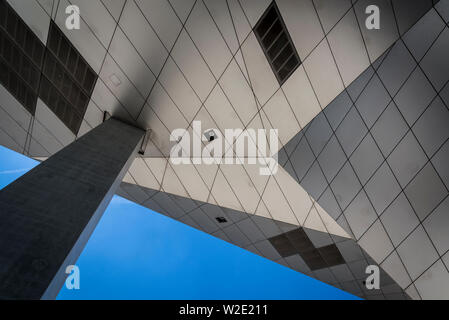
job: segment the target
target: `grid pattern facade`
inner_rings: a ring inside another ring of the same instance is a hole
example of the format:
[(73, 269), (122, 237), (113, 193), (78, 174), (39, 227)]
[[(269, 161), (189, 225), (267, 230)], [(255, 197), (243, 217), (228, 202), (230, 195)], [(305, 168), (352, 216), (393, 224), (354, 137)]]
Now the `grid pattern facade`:
[(33, 31), (6, 0), (0, 0), (1, 13), (0, 20), (0, 66), (2, 71), (1, 81), (3, 85), (26, 109), (31, 115), (35, 115), (38, 97), (43, 101), (73, 134), (77, 134), (79, 130), (95, 84), (97, 76), (79, 53), (64, 35), (56, 24), (52, 21), (49, 25), (47, 46), (45, 46)]
[[(8, 1), (28, 25), (32, 25), (42, 43), (47, 43), (51, 23), (55, 23), (100, 78), (96, 82), (79, 131), (76, 135), (51, 112), (49, 107), (38, 98), (35, 117), (23, 110), (4, 88), (0, 87), (0, 143), (34, 158), (45, 159), (101, 123), (105, 111), (126, 121), (152, 130), (145, 154), (135, 160), (123, 184), (124, 194), (134, 201), (250, 250), (259, 251), (265, 257), (294, 268), (300, 260), (280, 257), (267, 239), (274, 236), (302, 227), (317, 248), (338, 243), (349, 236), (310, 195), (282, 168), (272, 177), (260, 177), (257, 166), (193, 165), (172, 166), (168, 160), (170, 131), (185, 127), (190, 133), (192, 120), (201, 120), (204, 128), (216, 128), (222, 131), (227, 128), (279, 128), (280, 160), (287, 149), (287, 143), (313, 119), (391, 46), (433, 6), (447, 20), (447, 1), (357, 0), (330, 1), (326, 0), (275, 0), (302, 63), (281, 86), (270, 66), (253, 30), (272, 1), (216, 0), (164, 0), (90, 1), (79, 4), (81, 13), (81, 30), (65, 30), (65, 8), (71, 3), (66, 0), (41, 1), (30, 0), (25, 7), (13, 1)], [(349, 291), (366, 295), (359, 281), (360, 273), (352, 270), (350, 263), (362, 265), (369, 261), (363, 252), (347, 264), (356, 276), (346, 281), (335, 281), (330, 267), (305, 273), (320, 279), (333, 283)], [(382, 13), (382, 29), (371, 31), (364, 27), (365, 7), (371, 4), (379, 5)], [(278, 234), (265, 234), (263, 240), (250, 222), (254, 219), (275, 223)], [(197, 210), (199, 205), (219, 212), (229, 223), (220, 223)], [(241, 226), (235, 223), (243, 216), (252, 220)], [(384, 292), (371, 295), (377, 297), (386, 297)], [(346, 262), (345, 253), (338, 247)]]
[[(344, 0), (337, 6), (322, 0), (307, 0), (296, 2), (288, 0), (277, 0), (276, 4), (290, 34), (302, 65), (280, 86), (252, 30), (272, 1), (266, 0), (257, 1), (227, 0), (191, 0), (183, 2), (172, 0), (149, 2), (143, 0), (119, 1), (97, 1), (79, 4), (81, 12), (81, 29), (69, 31), (65, 29), (66, 7), (70, 4), (68, 0), (32, 1), (25, 7), (15, 1), (8, 1), (45, 45), (52, 20), (58, 26), (99, 77), (96, 83), (79, 131), (75, 134), (59, 125), (50, 124), (47, 110), (40, 112), (40, 116), (32, 120), (27, 113), (17, 115), (2, 106), (11, 122), (9, 129), (0, 131), (1, 141), (13, 149), (34, 157), (47, 157), (99, 124), (105, 111), (129, 122), (153, 129), (154, 134), (148, 143), (146, 157), (167, 157), (172, 145), (168, 144), (170, 132), (176, 128), (190, 128), (193, 120), (200, 120), (220, 129), (230, 127), (278, 127), (282, 124), (291, 130), (283, 132), (280, 143), (285, 144), (351, 82), (397, 39), (398, 32), (393, 19), (393, 2), (402, 30), (409, 28), (433, 4), (431, 0), (408, 3), (397, 0), (376, 0), (369, 3), (379, 5), (385, 15), (383, 29), (372, 32), (364, 30), (365, 9), (368, 2)], [(360, 50), (364, 40), (368, 45), (368, 55)], [(336, 66), (341, 70), (343, 81), (337, 71)], [(330, 48), (339, 53), (333, 57)], [(282, 110), (277, 109), (274, 104), (281, 104)], [(4, 102), (11, 98), (2, 96)]]
[(443, 16), (436, 10), (432, 9), (409, 31), (317, 116), (307, 127), (288, 143), (280, 161), (289, 172), (326, 211), (357, 240), (360, 245), (413, 297), (433, 298), (447, 294), (449, 277), (448, 266), (444, 261), (449, 249), (448, 189), (449, 137), (449, 61), (449, 29)]
[[(140, 187), (134, 184), (123, 183), (118, 191), (119, 195), (143, 205), (197, 229), (205, 232), (261, 256), (363, 298), (372, 300), (383, 299), (403, 300), (409, 298), (402, 288), (380, 267), (380, 290), (367, 290), (364, 282), (367, 276), (365, 272), (368, 265), (376, 264), (372, 259), (354, 240), (307, 228), (260, 216), (247, 214), (243, 212), (155, 190)], [(225, 218), (227, 222), (219, 224), (217, 217)], [(147, 198), (142, 202), (142, 197)]]

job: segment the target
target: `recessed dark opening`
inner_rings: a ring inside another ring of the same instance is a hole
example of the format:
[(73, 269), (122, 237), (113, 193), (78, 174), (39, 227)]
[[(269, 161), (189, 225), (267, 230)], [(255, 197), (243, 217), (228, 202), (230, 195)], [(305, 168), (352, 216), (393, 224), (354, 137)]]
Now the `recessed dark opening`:
[(216, 220), (220, 223), (226, 223), (227, 221), (227, 219), (223, 217), (216, 217)]
[(98, 76), (83, 58), (53, 21), (51, 20), (46, 47), (14, 10), (5, 0), (0, 0), (0, 83), (34, 116), (38, 95), (75, 135), (78, 132)]
[(86, 94), (90, 95), (96, 82), (97, 76), (80, 54), (65, 36), (56, 24), (52, 21), (50, 25), (49, 38), (47, 42), (47, 47), (58, 62), (63, 66), (65, 70)]
[(44, 46), (40, 41), (11, 7), (4, 0), (0, 0), (0, 44), (1, 84), (34, 116), (39, 84), (40, 72), (44, 50)]
[(97, 75), (84, 60), (77, 50), (73, 46), (54, 22), (51, 21), (43, 70), (43, 74), (40, 93), (40, 97), (73, 133), (77, 134), (86, 110), (94, 86), (97, 79)]
[(275, 2), (273, 1), (254, 28), (254, 32), (279, 83), (282, 85), (301, 63), (301, 61), (297, 53), (284, 22), (277, 7)]

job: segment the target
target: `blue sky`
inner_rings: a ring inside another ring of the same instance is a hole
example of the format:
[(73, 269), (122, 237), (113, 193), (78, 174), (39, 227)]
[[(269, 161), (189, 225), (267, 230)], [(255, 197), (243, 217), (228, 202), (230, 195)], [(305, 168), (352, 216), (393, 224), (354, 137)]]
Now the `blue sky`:
[[(80, 270), (80, 290), (69, 290), (64, 286), (57, 299), (356, 299), (356, 297), (220, 240), (148, 209), (139, 206), (120, 197), (115, 196), (105, 213), (76, 264)], [(0, 146), (0, 188), (4, 187), (39, 163)]]

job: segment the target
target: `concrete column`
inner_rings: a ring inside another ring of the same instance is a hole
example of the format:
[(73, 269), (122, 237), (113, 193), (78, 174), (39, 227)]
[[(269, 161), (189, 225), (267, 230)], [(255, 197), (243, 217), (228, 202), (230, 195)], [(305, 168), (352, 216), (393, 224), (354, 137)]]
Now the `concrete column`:
[(65, 272), (67, 266), (75, 263), (115, 192), (122, 179), (136, 155), (145, 132), (112, 118), (102, 124), (60, 151), (5, 188), (0, 191), (0, 299), (55, 299), (67, 276)]

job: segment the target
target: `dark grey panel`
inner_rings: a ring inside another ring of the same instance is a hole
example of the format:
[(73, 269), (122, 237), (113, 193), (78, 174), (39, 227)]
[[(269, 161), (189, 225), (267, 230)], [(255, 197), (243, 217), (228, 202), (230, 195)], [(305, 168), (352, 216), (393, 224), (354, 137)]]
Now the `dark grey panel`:
[(434, 2), (438, 3), (435, 6), (435, 8), (443, 18), (445, 22), (449, 22), (449, 1), (447, 0), (439, 0)]
[(351, 156), (350, 161), (353, 168), (361, 183), (364, 185), (374, 173), (380, 166), (382, 164), (383, 160), (382, 154), (377, 146), (375, 141), (369, 133), (363, 140)]
[(399, 28), (401, 34), (405, 33), (416, 21), (432, 7), (432, 0), (392, 0), (394, 10), (397, 21)]
[(401, 188), (395, 178), (393, 173), (386, 162), (385, 162), (373, 176), (370, 180), (365, 187), (366, 192), (369, 198), (370, 198), (377, 213), (380, 214), (386, 209), (401, 191)]
[(318, 250), (320, 254), (323, 258), (328, 266), (330, 267), (338, 265), (344, 264), (345, 262), (340, 252), (335, 244), (334, 244), (318, 248)]
[(299, 180), (302, 180), (309, 169), (312, 165), (315, 158), (307, 140), (303, 138), (298, 145), (290, 157), (290, 160)]
[(384, 156), (388, 156), (397, 145), (407, 132), (408, 128), (407, 124), (393, 101), (390, 104), (372, 128), (371, 133)]
[(419, 22), (415, 24), (409, 32), (403, 38), (405, 43), (413, 55), (418, 61), (422, 59), (432, 44), (436, 39), (444, 28), (445, 24), (438, 14), (436, 10), (430, 10)]
[(348, 206), (358, 193), (362, 187), (353, 169), (348, 161), (343, 168), (338, 174), (335, 178), (330, 185), (340, 206), (344, 210)]
[(447, 63), (447, 58), (449, 55), (449, 29), (447, 26), (432, 46), (426, 55), (423, 59), (421, 64), (424, 71), (437, 91), (441, 90), (447, 82), (447, 75), (449, 72), (449, 63)]
[(424, 74), (418, 67), (412, 74), (405, 84), (398, 93), (394, 99), (399, 109), (410, 126), (416, 121), (436, 95), (436, 93)]
[(438, 172), (440, 176), (443, 180), (447, 188), (449, 188), (449, 164), (448, 166), (449, 160), (449, 141), (446, 141), (446, 142), (443, 146), (436, 154), (432, 159), (432, 162)]
[(314, 199), (318, 199), (325, 190), (328, 184), (323, 174), (318, 162), (316, 161), (301, 182), (303, 186), (307, 191)]
[[(304, 261), (311, 270), (317, 270), (342, 264), (346, 263), (345, 262), (340, 252), (335, 244), (328, 245), (319, 247), (315, 247), (302, 227), (269, 239), (270, 242), (282, 257), (286, 257), (299, 254)], [(315, 232), (319, 232), (314, 230), (313, 230)]]
[(371, 80), (356, 102), (355, 101), (356, 106), (362, 117), (367, 126), (371, 128), (378, 118), (388, 105), (391, 99), (383, 84), (376, 74)]
[[(342, 121), (352, 105), (351, 99), (348, 93), (344, 91), (327, 106), (324, 111), (329, 122), (332, 127), (335, 131)], [(356, 92), (355, 95), (359, 95)], [(357, 91), (356, 89), (353, 90)]]
[(351, 154), (362, 140), (368, 131), (363, 121), (355, 107), (353, 107), (348, 113), (345, 118), (336, 131), (336, 135), (344, 150), (347, 155)]
[(387, 160), (390, 166), (401, 186), (404, 188), (419, 171), (424, 166), (427, 161), (427, 157), (414, 136), (410, 131), (393, 151)]
[(448, 196), (448, 191), (431, 164), (428, 164), (423, 168), (406, 189), (405, 192), (420, 219), (424, 220), (439, 204), (443, 200)]
[[(310, 241), (309, 237), (302, 227), (288, 232), (269, 239), (274, 248), (277, 250), (282, 257), (286, 257), (299, 254), (304, 261), (311, 270), (318, 270), (346, 263), (340, 252), (335, 244), (326, 245), (318, 248)], [(311, 230), (317, 232), (319, 231)]]
[(416, 64), (408, 49), (405, 46), (402, 41), (398, 41), (392, 48), (378, 70), (378, 73), (383, 83), (391, 95), (394, 96), (405, 81), (409, 77), (416, 65)]
[(291, 256), (299, 252), (296, 249), (291, 242), (284, 233), (280, 235), (269, 239), (269, 240), (273, 246), (278, 252), (282, 257), (286, 257)]
[[(436, 98), (422, 116), (417, 122), (412, 129), (417, 138), (420, 142), (428, 157), (432, 157), (439, 149), (449, 137), (449, 111), (440, 98)], [(432, 128), (432, 130), (428, 130), (428, 128)]]
[(318, 162), (319, 162), (324, 173), (328, 181), (332, 181), (344, 164), (346, 160), (346, 157), (344, 152), (340, 145), (335, 136), (333, 136), (322, 152), (318, 158)]
[(333, 132), (328, 121), (327, 121), (326, 117), (323, 112), (319, 112), (321, 113), (315, 117), (311, 122), (308, 129), (305, 133), (305, 135), (315, 155), (317, 155), (321, 152), (328, 141), (332, 135)]

